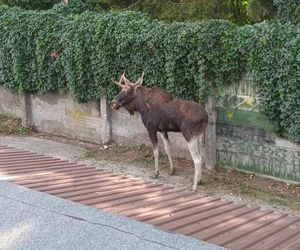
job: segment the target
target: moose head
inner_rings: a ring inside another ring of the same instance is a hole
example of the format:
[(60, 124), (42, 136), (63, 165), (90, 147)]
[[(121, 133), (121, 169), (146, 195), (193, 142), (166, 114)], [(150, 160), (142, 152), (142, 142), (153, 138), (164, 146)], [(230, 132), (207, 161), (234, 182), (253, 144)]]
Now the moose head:
[[(112, 100), (111, 104), (113, 109), (117, 110), (121, 107), (125, 107), (128, 112), (132, 115), (134, 114), (132, 103), (134, 99), (136, 96), (136, 90), (141, 86), (143, 82), (144, 72), (142, 74), (140, 78), (134, 83), (130, 82), (125, 76), (125, 72), (124, 72), (121, 77), (119, 81), (112, 80), (115, 84), (121, 88), (121, 90), (117, 96)], [(125, 82), (124, 83), (124, 84), (121, 83)]]
[[(118, 109), (131, 103), (133, 100), (136, 94), (136, 90), (142, 85), (144, 78), (144, 71), (141, 77), (134, 83), (130, 82), (125, 76), (125, 72), (124, 72), (121, 77), (119, 81), (112, 80), (115, 84), (121, 88), (121, 90), (119, 94), (112, 100), (111, 105), (112, 103), (112, 108), (117, 110)], [(126, 84), (122, 84), (123, 81)]]

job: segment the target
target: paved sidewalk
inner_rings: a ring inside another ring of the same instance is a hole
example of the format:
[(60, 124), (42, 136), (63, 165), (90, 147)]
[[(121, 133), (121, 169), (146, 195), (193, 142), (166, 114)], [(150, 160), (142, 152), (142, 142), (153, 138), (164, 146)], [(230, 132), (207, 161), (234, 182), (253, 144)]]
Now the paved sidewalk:
[(222, 248), (178, 234), (169, 233), (125, 217), (112, 214), (111, 213), (85, 206), (19, 186), (5, 181), (0, 181), (0, 249), (39, 249), (90, 249), (146, 249), (222, 249)]

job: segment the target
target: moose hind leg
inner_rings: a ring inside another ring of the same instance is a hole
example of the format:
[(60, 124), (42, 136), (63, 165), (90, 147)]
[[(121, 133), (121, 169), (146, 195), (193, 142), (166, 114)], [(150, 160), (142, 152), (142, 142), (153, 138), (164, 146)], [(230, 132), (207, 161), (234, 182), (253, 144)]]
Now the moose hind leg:
[(157, 132), (149, 132), (148, 130), (149, 137), (152, 143), (153, 147), (153, 152), (155, 163), (155, 170), (153, 178), (157, 178), (159, 175), (158, 162), (158, 158), (159, 154), (158, 147)]
[(175, 170), (172, 160), (170, 148), (170, 144), (167, 132), (164, 132), (160, 134), (163, 141), (166, 154), (167, 154), (170, 165), (170, 170), (169, 174), (172, 175), (175, 173)]
[[(201, 168), (206, 166), (205, 159), (204, 150), (203, 150), (205, 146), (205, 138), (204, 133), (201, 133), (201, 134), (198, 139), (199, 146), (198, 147), (200, 153), (201, 161)], [(201, 184), (201, 179), (199, 179), (198, 182), (198, 184)]]
[(200, 182), (201, 182), (201, 169), (202, 161), (201, 156), (199, 150), (198, 143), (198, 139), (197, 137), (193, 137), (188, 143), (189, 150), (191, 154), (194, 164), (195, 169), (193, 186), (192, 189), (194, 192), (197, 188), (197, 183)]

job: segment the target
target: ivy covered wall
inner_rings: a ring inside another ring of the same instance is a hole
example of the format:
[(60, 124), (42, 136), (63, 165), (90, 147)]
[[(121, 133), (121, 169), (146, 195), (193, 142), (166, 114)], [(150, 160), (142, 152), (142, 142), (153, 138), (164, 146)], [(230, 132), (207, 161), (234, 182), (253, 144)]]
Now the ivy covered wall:
[(245, 72), (249, 72), (253, 82), (253, 87), (261, 99), (260, 104), (260, 111), (276, 124), (276, 131), (286, 131), (293, 141), (300, 143), (300, 35), (299, 28), (290, 23), (267, 22), (239, 27), (227, 21), (219, 20), (212, 20), (200, 22), (189, 22), (169, 24), (155, 20), (144, 14), (136, 12), (110, 12), (96, 13), (77, 8), (56, 5), (53, 9), (46, 11), (28, 11), (4, 6), (0, 6), (0, 84), (17, 91), (42, 94), (52, 92), (71, 92), (78, 101), (82, 102), (99, 98), (103, 93), (112, 97), (118, 90), (111, 82), (111, 78), (119, 78), (122, 72), (126, 70), (128, 78), (134, 80), (145, 70), (145, 84), (149, 86), (157, 85), (165, 88), (177, 97), (203, 101), (210, 95), (218, 98), (224, 95), (224, 90), (234, 82), (239, 81)]

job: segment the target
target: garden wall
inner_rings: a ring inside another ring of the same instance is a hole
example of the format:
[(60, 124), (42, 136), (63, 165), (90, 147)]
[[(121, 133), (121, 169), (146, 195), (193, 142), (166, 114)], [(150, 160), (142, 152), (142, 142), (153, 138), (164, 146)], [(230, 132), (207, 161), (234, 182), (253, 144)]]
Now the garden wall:
[[(9, 90), (0, 86), (0, 113), (22, 118), (26, 116), (22, 113), (27, 112), (27, 125), (36, 127), (39, 131), (48, 132), (53, 134), (66, 136), (72, 138), (76, 138), (98, 143), (105, 143), (111, 140), (123, 145), (138, 145), (142, 144), (151, 145), (147, 132), (141, 121), (139, 113), (131, 117), (128, 112), (122, 109), (118, 111), (112, 111), (109, 106), (105, 108), (105, 102), (90, 102), (78, 104), (70, 95), (64, 94), (46, 94), (41, 96), (37, 95), (32, 95), (26, 96), (13, 93)], [(173, 133), (169, 135), (173, 145), (173, 154), (184, 156), (189, 156), (186, 143), (181, 134)], [(23, 107), (26, 101), (27, 107)]]
[[(247, 79), (243, 79), (242, 84), (233, 86), (226, 91), (226, 95), (217, 105), (217, 118), (216, 127), (214, 127), (214, 121), (210, 121), (206, 136), (206, 157), (209, 167), (216, 165), (227, 166), (288, 180), (300, 182), (300, 146), (278, 137), (272, 133), (272, 125), (256, 108), (257, 101)], [(131, 116), (124, 110), (112, 111), (108, 105), (106, 98), (102, 97), (100, 102), (91, 102), (80, 104), (76, 103), (70, 95), (64, 94), (47, 94), (42, 96), (34, 95), (20, 95), (12, 93), (4, 87), (0, 87), (0, 113), (12, 115), (26, 120), (27, 125), (32, 125), (41, 131), (90, 141), (98, 143), (106, 143), (111, 140), (124, 145), (138, 145), (143, 144), (150, 145), (150, 140), (138, 114)], [(171, 132), (170, 137), (172, 144), (173, 155), (189, 157), (187, 146), (181, 134)], [(241, 104), (247, 97), (252, 97), (252, 105)]]
[(42, 96), (32, 95), (30, 96), (31, 100), (31, 124), (35, 126), (38, 130), (60, 135), (82, 139), (97, 142), (101, 141), (101, 129), (100, 124), (101, 116), (99, 107), (95, 102), (90, 102), (83, 104), (79, 104), (74, 101), (72, 97), (66, 94), (63, 95), (59, 94), (47, 94)]
[(5, 114), (5, 115), (17, 117), (22, 118), (24, 111), (24, 97), (21, 95), (11, 92), (11, 90), (5, 88), (0, 86), (0, 114)]
[(296, 181), (300, 182), (300, 146), (291, 142), (286, 139), (280, 138), (273, 133), (274, 129), (274, 125), (268, 121), (264, 115), (259, 112), (258, 107), (259, 101), (252, 87), (251, 79), (246, 75), (240, 83), (231, 85), (231, 87), (226, 89), (224, 97), (220, 100), (216, 106), (218, 119), (217, 120), (217, 135), (216, 160), (218, 165), (226, 166), (270, 176), (277, 177), (283, 179)]

